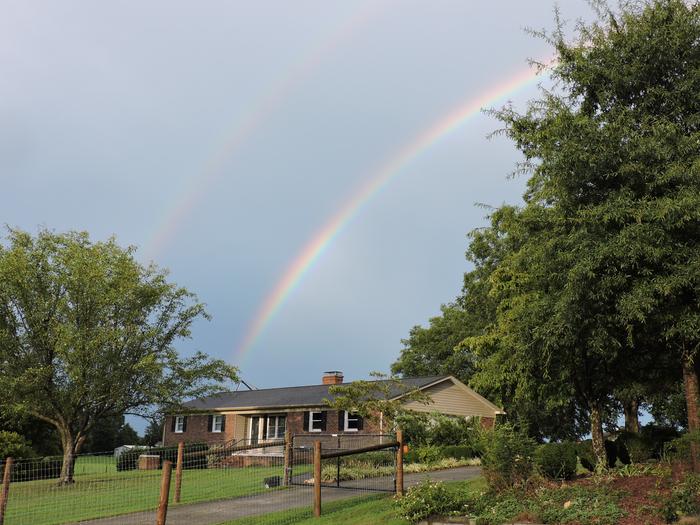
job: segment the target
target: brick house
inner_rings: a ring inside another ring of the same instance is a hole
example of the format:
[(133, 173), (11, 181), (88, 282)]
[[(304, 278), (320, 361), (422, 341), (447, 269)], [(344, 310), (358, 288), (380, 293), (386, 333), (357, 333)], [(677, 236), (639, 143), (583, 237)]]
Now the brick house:
[[(163, 438), (164, 446), (170, 446), (180, 442), (205, 442), (211, 445), (239, 441), (254, 444), (284, 439), (286, 429), (296, 436), (308, 436), (334, 434), (353, 436), (390, 433), (391, 429), (385, 428), (381, 416), (375, 421), (365, 421), (360, 416), (342, 411), (330, 410), (323, 400), (332, 398), (328, 391), (332, 385), (343, 384), (343, 374), (337, 371), (325, 372), (321, 385), (302, 386), (228, 392), (195, 400), (185, 403), (183, 414), (166, 415)], [(396, 399), (400, 399), (408, 389), (418, 389), (428, 394), (432, 401), (429, 405), (407, 400), (406, 407), (418, 412), (439, 413), (452, 416), (478, 418), (484, 427), (493, 427), (497, 415), (505, 412), (450, 375), (402, 379), (406, 389), (396, 392)]]

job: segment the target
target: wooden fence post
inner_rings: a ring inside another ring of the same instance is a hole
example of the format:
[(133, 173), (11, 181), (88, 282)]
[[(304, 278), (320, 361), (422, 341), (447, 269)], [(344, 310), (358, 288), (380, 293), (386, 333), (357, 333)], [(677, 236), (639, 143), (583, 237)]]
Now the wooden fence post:
[(397, 430), (396, 435), (396, 440), (398, 443), (398, 447), (396, 455), (396, 494), (403, 497), (404, 491), (403, 453), (404, 442), (403, 439), (403, 434), (401, 430)]
[(291, 434), (292, 433), (288, 430), (285, 431), (284, 458), (284, 470), (283, 485), (288, 487), (291, 483), (291, 474), (293, 457), (292, 456), (293, 452), (293, 448)]
[(172, 462), (168, 460), (164, 460), (162, 467), (162, 474), (160, 492), (160, 498), (156, 520), (156, 525), (166, 525), (167, 512), (171, 478), (172, 466)]
[(2, 489), (0, 492), (0, 525), (4, 524), (4, 518), (9, 496), (9, 489), (11, 480), (11, 476), (13, 464), (13, 457), (7, 457), (4, 466), (4, 470), (2, 484)]
[(317, 439), (314, 443), (314, 517), (321, 517), (321, 441)]
[(182, 478), (183, 472), (184, 450), (184, 442), (178, 442), (178, 448), (176, 470), (176, 479), (175, 492), (174, 503), (180, 503), (181, 497)]

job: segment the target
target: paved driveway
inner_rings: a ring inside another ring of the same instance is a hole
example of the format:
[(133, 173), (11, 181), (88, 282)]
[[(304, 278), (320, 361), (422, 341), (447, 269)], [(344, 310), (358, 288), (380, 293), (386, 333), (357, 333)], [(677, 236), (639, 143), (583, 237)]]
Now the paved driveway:
[[(171, 507), (168, 512), (167, 525), (213, 525), (239, 518), (258, 515), (312, 505), (313, 497), (311, 486), (295, 485), (288, 489), (271, 492), (249, 497), (212, 501)], [(457, 481), (473, 479), (480, 476), (480, 467), (462, 467), (458, 468), (422, 473), (406, 474), (404, 482), (407, 487), (426, 479), (449, 481)], [(79, 522), (91, 525), (153, 525), (155, 521), (155, 511), (149, 511), (123, 515), (115, 517)], [(322, 491), (322, 501), (326, 502), (347, 499), (368, 494), (359, 490), (353, 490), (324, 487)], [(386, 487), (391, 483), (391, 478), (377, 478), (377, 484)], [(356, 482), (358, 486), (364, 486), (363, 481)], [(344, 486), (349, 487), (347, 481)]]

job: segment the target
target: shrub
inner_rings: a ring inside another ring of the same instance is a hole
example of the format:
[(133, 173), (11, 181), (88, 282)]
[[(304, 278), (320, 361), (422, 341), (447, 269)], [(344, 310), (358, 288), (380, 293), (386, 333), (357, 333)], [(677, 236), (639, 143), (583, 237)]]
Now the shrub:
[(654, 447), (650, 440), (645, 436), (641, 434), (628, 432), (622, 432), (618, 437), (616, 441), (618, 445), (618, 456), (622, 463), (626, 464), (633, 463), (642, 463), (652, 458)]
[(664, 501), (660, 509), (661, 516), (669, 523), (676, 521), (683, 516), (697, 514), (700, 510), (700, 476), (689, 474), (673, 486), (670, 497)]
[(501, 491), (522, 485), (532, 474), (533, 466), (533, 455), (535, 444), (533, 440), (521, 432), (517, 431), (510, 425), (504, 424), (490, 432), (482, 459), (483, 470), (484, 476), (490, 488), (497, 491)]
[[(177, 447), (159, 447), (157, 448), (137, 448), (122, 453), (117, 459), (116, 471), (123, 471), (136, 470), (138, 467), (139, 456), (143, 454), (159, 455), (161, 467), (164, 460), (168, 460), (176, 465), (178, 449)], [(206, 469), (208, 466), (208, 461), (206, 453), (209, 448), (207, 444), (197, 443), (185, 444), (184, 450), (185, 458), (183, 464), (183, 469)], [(187, 455), (195, 452), (202, 452), (193, 456), (187, 457)]]
[(11, 457), (15, 459), (22, 458), (28, 458), (33, 457), (36, 455), (29, 445), (31, 444), (20, 435), (14, 432), (4, 431), (0, 431), (0, 460), (3, 460), (8, 457)]
[(665, 443), (663, 447), (663, 457), (668, 461), (677, 461), (688, 462), (691, 460), (690, 453), (690, 445), (694, 442), (700, 444), (700, 434), (696, 433), (686, 433), (677, 438)]
[(395, 508), (399, 516), (412, 524), (434, 516), (444, 515), (463, 510), (468, 502), (464, 494), (455, 491), (451, 491), (441, 482), (433, 482), (428, 480), (408, 489), (404, 496), (395, 500)]
[[(580, 462), (583, 467), (591, 472), (595, 471), (596, 460), (592, 445), (592, 441), (589, 439), (576, 444), (576, 451)], [(616, 444), (609, 440), (605, 440), (605, 448), (607, 460), (607, 466), (610, 468), (614, 467), (617, 460), (618, 453)]]
[(443, 458), (443, 451), (440, 447), (433, 445), (426, 445), (417, 448), (416, 453), (420, 463), (424, 463), (429, 464), (434, 463), (438, 461)]
[(655, 459), (661, 459), (663, 455), (664, 449), (666, 444), (677, 438), (681, 435), (676, 428), (669, 426), (658, 426), (651, 423), (642, 427), (640, 434), (647, 440), (651, 448), (651, 457)]
[[(54, 457), (47, 457), (43, 458), (39, 458), (19, 460), (14, 463), (12, 471), (11, 482), (19, 482), (59, 478), (62, 466), (62, 458)], [(4, 462), (0, 460), (0, 473), (4, 468)]]
[(549, 443), (539, 446), (535, 452), (535, 462), (540, 473), (544, 476), (551, 479), (572, 479), (576, 473), (577, 461), (576, 446), (570, 442), (564, 442), (562, 443)]
[(467, 445), (452, 445), (450, 446), (446, 446), (442, 448), (442, 458), (468, 459), (478, 457), (480, 457), (481, 454), (471, 446)]

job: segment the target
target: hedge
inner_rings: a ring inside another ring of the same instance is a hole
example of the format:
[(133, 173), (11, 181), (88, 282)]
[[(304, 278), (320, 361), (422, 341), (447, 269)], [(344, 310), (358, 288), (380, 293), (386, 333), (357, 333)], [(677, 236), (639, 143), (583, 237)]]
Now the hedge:
[[(40, 458), (21, 460), (16, 460), (13, 464), (11, 482), (20, 482), (50, 479), (56, 479), (60, 477), (63, 460), (61, 457), (46, 457)], [(0, 461), (0, 472), (4, 471), (4, 461)]]
[[(153, 455), (158, 455), (160, 458), (160, 469), (164, 460), (170, 460), (174, 465), (177, 461), (178, 447), (159, 447), (157, 448), (139, 448), (130, 450), (122, 453), (117, 460), (117, 471), (126, 471), (138, 469), (139, 456), (144, 454)], [(209, 448), (208, 444), (200, 443), (192, 443), (184, 445), (185, 460), (183, 466), (184, 469), (204, 469), (208, 468), (207, 452)], [(187, 453), (200, 452), (200, 454), (188, 458)]]

